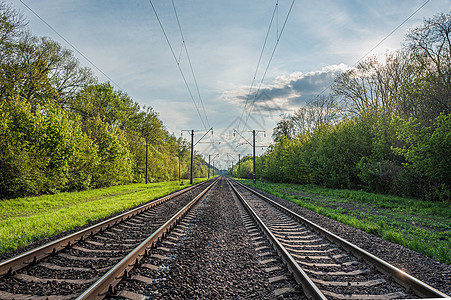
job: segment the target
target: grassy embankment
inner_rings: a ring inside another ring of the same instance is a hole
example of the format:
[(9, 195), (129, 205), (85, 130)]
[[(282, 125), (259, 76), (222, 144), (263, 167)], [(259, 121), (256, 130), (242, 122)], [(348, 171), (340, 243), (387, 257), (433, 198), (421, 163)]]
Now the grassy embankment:
[[(0, 254), (11, 251), (30, 244), (39, 239), (56, 235), (60, 233), (127, 209), (189, 186), (189, 181), (185, 180), (182, 187), (178, 181), (143, 184), (136, 184), (117, 186), (87, 191), (68, 193), (61, 193), (53, 195), (45, 195), (37, 197), (19, 198), (0, 201)], [(196, 183), (207, 179), (196, 179)]]
[[(255, 187), (336, 220), (354, 227), (379, 236), (386, 240), (402, 245), (416, 251), (435, 258), (444, 263), (451, 264), (451, 207), (449, 203), (431, 202), (393, 196), (376, 194), (360, 191), (322, 188), (313, 185), (279, 184), (267, 183), (257, 183)], [(243, 180), (242, 182), (248, 185), (254, 186), (251, 180)]]

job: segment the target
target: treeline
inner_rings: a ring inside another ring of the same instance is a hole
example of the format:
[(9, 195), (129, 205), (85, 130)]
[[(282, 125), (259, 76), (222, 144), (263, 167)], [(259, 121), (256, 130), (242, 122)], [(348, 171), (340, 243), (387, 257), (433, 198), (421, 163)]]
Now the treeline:
[[(4, 1), (0, 1), (0, 173), (0, 198), (12, 197), (88, 189), (128, 183), (145, 181), (146, 140), (148, 144), (148, 177), (151, 182), (177, 179), (181, 159), (181, 178), (189, 178), (189, 165), (190, 155), (186, 141), (168, 133), (158, 115), (151, 107), (142, 107), (123, 92), (116, 90), (108, 83), (99, 83), (89, 68), (83, 67), (70, 51), (51, 39), (32, 35), (28, 30), (26, 22), (20, 13)], [(196, 154), (194, 177), (207, 176), (205, 161)]]
[[(307, 184), (312, 183), (328, 187), (347, 188), (362, 188), (370, 191), (423, 198), (431, 200), (450, 201), (451, 196), (451, 13), (442, 13), (424, 21), (423, 25), (411, 30), (407, 36), (402, 50), (386, 54), (385, 62), (381, 62), (372, 56), (335, 78), (330, 96), (315, 98), (293, 114), (286, 116), (279, 121), (273, 132), (274, 143), (266, 154), (257, 158), (257, 177), (271, 181)], [(242, 170), (253, 166), (245, 162), (241, 167), (241, 174), (253, 174)], [(237, 167), (233, 174), (237, 177)]]

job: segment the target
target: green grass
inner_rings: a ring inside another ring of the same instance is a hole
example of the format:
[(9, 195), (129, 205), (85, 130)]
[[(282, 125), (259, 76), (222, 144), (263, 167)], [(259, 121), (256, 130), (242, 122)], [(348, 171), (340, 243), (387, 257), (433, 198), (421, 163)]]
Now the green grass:
[(449, 203), (424, 201), (416, 199), (377, 194), (360, 191), (340, 189), (329, 189), (311, 185), (263, 183), (258, 182), (255, 186), (250, 179), (241, 181), (248, 185), (253, 186), (306, 208), (351, 226), (379, 236), (387, 240), (401, 245), (434, 258), (447, 264), (451, 264), (451, 207)]
[[(45, 195), (37, 197), (19, 198), (0, 201), (0, 254), (18, 249), (42, 238), (54, 236), (60, 233), (130, 208), (189, 186), (189, 181), (185, 181), (182, 187), (178, 181), (143, 184), (136, 184), (117, 186), (87, 191), (68, 193), (61, 193), (53, 195)], [(207, 179), (196, 179), (196, 183)]]

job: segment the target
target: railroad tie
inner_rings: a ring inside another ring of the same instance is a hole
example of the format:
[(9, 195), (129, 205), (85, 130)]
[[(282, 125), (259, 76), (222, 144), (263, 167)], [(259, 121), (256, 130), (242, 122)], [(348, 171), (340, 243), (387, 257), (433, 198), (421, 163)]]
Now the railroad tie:
[(119, 297), (128, 299), (133, 300), (145, 300), (147, 297), (143, 295), (134, 292), (128, 291), (121, 291), (116, 295)]

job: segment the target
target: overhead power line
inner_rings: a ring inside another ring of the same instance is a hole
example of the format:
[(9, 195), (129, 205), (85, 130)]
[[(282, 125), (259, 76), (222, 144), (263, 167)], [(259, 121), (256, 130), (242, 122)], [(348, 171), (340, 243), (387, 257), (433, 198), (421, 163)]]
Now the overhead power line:
[(253, 100), (243, 128), (246, 127), (248, 121), (251, 114), (260, 90), (267, 73), (268, 70), (273, 58), (283, 32), (293, 7), (296, 0), (293, 0), (291, 4), (290, 8), (288, 12), (283, 25), (278, 36), (271, 55), (263, 75), (258, 88), (255, 94), (254, 93), (254, 98)]
[[(247, 94), (245, 105), (241, 114), (238, 124), (237, 129), (239, 130), (243, 117), (244, 114), (246, 110), (251, 93), (252, 90), (254, 86), (255, 81), (259, 68), (261, 61), (266, 45), (270, 31), (272, 27), (272, 25), (276, 11), (278, 11), (278, 0), (277, 0), (276, 4), (274, 8), (270, 22), (268, 28), (264, 41), (263, 45), (258, 61), (251, 85), (249, 89), (248, 96)], [(277, 29), (277, 33), (278, 35), (278, 31)]]
[(429, 0), (428, 0), (416, 10), (408, 17), (402, 22), (393, 30), (385, 37), (370, 50), (353, 65), (352, 67), (354, 67), (361, 61), (366, 57), (375, 49), (381, 44), (389, 37), (395, 32), (403, 25), (420, 10), (429, 2), (431, 1)]
[[(350, 67), (353, 68), (356, 66), (364, 59), (374, 50), (380, 45), (389, 37), (395, 32), (410, 19), (427, 4), (431, 0), (428, 0), (417, 9), (394, 29), (386, 36), (379, 42), (373, 47), (355, 63)], [(323, 94), (326, 91), (333, 85), (333, 81), (329, 86), (322, 90), (315, 98), (317, 98)]]
[(45, 24), (62, 39), (80, 55), (102, 74), (111, 82), (115, 85), (121, 90), (122, 90), (118, 84), (114, 81), (104, 72), (98, 67), (88, 58), (71, 43), (58, 32), (48, 23), (40, 16), (30, 7), (25, 3), (21, 0), (18, 0), (28, 9)]
[(203, 102), (198, 85), (195, 74), (193, 69), (191, 60), (189, 55), (188, 50), (179, 19), (175, 5), (174, 0), (172, 0), (172, 4), (176, 18), (182, 40), (182, 46), (185, 50), (186, 55), (188, 60), (192, 75), (196, 88), (198, 95), (199, 101), (202, 107), (202, 109), (204, 113), (205, 119), (209, 128), (210, 126), (211, 128), (204, 106)]
[(156, 10), (152, 2), (152, 0), (148, 0), (156, 17), (162, 31), (170, 49), (181, 75), (188, 90), (190, 96), (192, 100), (200, 119), (205, 129), (207, 129), (207, 127), (204, 121), (200, 112), (197, 104), (194, 98), (192, 93), (185, 76), (175, 53), (172, 46), (166, 33)]

